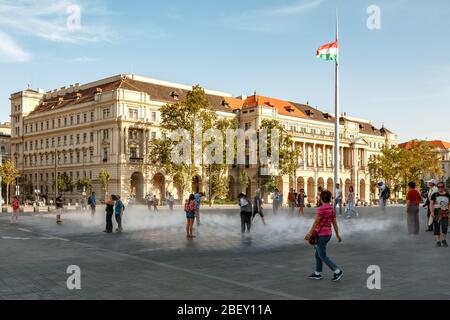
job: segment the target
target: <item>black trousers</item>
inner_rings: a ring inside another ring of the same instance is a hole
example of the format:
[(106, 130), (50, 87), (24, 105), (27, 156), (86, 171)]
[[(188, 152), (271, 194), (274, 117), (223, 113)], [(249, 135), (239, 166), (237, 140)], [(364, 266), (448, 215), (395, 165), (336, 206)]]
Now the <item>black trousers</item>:
[(106, 216), (106, 231), (108, 232), (112, 232), (113, 230), (113, 224), (112, 219), (113, 213), (107, 213)]
[(122, 230), (122, 219), (121, 215), (115, 214), (115, 218), (118, 225), (118, 230)]
[(252, 213), (246, 212), (241, 212), (241, 232), (244, 233), (246, 232), (246, 228), (249, 233), (251, 229), (251, 221)]

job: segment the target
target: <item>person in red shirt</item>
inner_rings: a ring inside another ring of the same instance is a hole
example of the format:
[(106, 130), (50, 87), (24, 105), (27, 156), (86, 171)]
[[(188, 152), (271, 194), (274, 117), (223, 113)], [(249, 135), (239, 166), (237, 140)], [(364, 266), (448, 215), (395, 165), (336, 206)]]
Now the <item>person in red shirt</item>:
[(291, 216), (293, 215), (295, 208), (295, 203), (296, 199), (295, 193), (293, 188), (291, 188), (289, 194), (288, 192), (288, 197), (289, 215)]
[(416, 185), (413, 181), (408, 184), (409, 190), (406, 197), (407, 203), (407, 216), (408, 234), (411, 235), (411, 234), (418, 235), (419, 233), (419, 206), (421, 202), (421, 197), (420, 193), (416, 189)]
[(12, 215), (11, 224), (15, 224), (18, 223), (19, 218), (19, 214), (20, 204), (19, 200), (17, 196), (15, 196), (13, 201), (12, 204), (12, 208), (13, 210)]

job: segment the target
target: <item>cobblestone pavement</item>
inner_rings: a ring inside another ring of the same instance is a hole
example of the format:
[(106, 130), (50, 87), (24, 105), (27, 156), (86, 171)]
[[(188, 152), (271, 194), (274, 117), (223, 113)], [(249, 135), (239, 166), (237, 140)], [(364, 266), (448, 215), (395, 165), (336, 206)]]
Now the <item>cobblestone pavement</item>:
[[(99, 209), (94, 218), (88, 213), (69, 213), (63, 216), (64, 223), (56, 226), (54, 215), (46, 213), (21, 217), (19, 225), (10, 225), (7, 215), (0, 215), (0, 299), (223, 299), (227, 300), (260, 299), (450, 299), (450, 280), (446, 275), (450, 258), (450, 248), (436, 248), (433, 235), (423, 232), (426, 220), (422, 211), (421, 235), (407, 236), (404, 209), (400, 207), (390, 207), (384, 216), (375, 208), (359, 208), (361, 216), (351, 220), (341, 218), (339, 222), (344, 242), (339, 245), (334, 239), (329, 246), (329, 256), (346, 271), (341, 283), (331, 283), (331, 271), (326, 270), (323, 281), (314, 282), (306, 278), (314, 269), (314, 249), (302, 240), (313, 220), (313, 210), (309, 209), (305, 218), (295, 216), (290, 218), (285, 211), (276, 216), (268, 211), (266, 228), (257, 217), (253, 226), (252, 234), (242, 237), (240, 233), (240, 218), (236, 209), (202, 209), (201, 226), (195, 228), (196, 239), (186, 240), (184, 228), (185, 218), (181, 211), (169, 212), (165, 210), (156, 213), (147, 211), (145, 207), (137, 206), (126, 210), (124, 217), (124, 234), (107, 234), (102, 232), (104, 225), (104, 211)], [(81, 290), (68, 290), (66, 282), (69, 275), (65, 272), (70, 264), (81, 267)], [(378, 265), (381, 269), (381, 290), (368, 290), (366, 283), (369, 276), (366, 272), (369, 265)]]

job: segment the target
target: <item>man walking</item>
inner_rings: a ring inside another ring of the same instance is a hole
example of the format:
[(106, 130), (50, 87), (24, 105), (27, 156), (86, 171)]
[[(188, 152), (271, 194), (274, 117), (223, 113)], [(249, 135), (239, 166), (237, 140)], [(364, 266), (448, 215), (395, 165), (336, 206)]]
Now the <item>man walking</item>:
[(239, 198), (240, 211), (241, 221), (241, 234), (245, 234), (246, 230), (249, 234), (250, 233), (251, 227), (252, 210), (252, 206), (251, 202), (245, 194), (241, 193), (238, 198)]
[(418, 235), (419, 233), (419, 207), (421, 200), (421, 196), (416, 189), (416, 185), (414, 182), (410, 182), (408, 186), (409, 186), (409, 190), (406, 197), (407, 205), (407, 215), (408, 235), (413, 235), (411, 234)]
[(91, 212), (91, 216), (95, 216), (96, 208), (96, 199), (95, 192), (92, 192), (88, 199), (88, 204), (90, 207)]
[(115, 218), (118, 225), (118, 227), (116, 230), (116, 232), (121, 233), (122, 231), (122, 218), (125, 207), (122, 201), (120, 196), (115, 196), (115, 201), (114, 208)]
[(386, 186), (384, 182), (379, 182), (377, 186), (379, 191), (379, 203), (382, 213), (385, 213), (386, 211), (387, 200), (390, 198), (390, 190), (388, 186)]
[(62, 224), (61, 217), (63, 210), (63, 201), (61, 195), (60, 195), (56, 198), (55, 203), (55, 204), (57, 212), (56, 223), (58, 224)]
[(278, 189), (275, 189), (274, 193), (272, 194), (273, 206), (273, 211), (274, 215), (277, 215), (278, 213), (279, 208), (282, 200), (281, 198), (281, 194), (280, 194)]
[(342, 213), (342, 207), (343, 193), (339, 183), (337, 183), (336, 185), (335, 194), (334, 205), (334, 209), (335, 211), (338, 205), (339, 205), (339, 214), (341, 217)]
[(263, 202), (261, 198), (261, 193), (259, 189), (256, 192), (255, 198), (254, 199), (253, 214), (252, 221), (255, 219), (256, 215), (260, 215), (261, 218), (264, 225), (266, 226), (266, 222), (265, 221), (263, 212), (263, 208), (262, 204)]

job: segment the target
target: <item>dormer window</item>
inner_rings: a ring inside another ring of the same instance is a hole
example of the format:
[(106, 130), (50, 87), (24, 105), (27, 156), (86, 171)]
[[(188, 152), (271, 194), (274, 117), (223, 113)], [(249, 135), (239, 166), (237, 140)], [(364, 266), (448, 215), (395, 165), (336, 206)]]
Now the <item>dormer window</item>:
[(324, 118), (326, 119), (330, 119), (331, 117), (329, 113), (323, 113)]
[(290, 106), (286, 106), (285, 109), (290, 113), (294, 113), (295, 111), (295, 109)]
[(229, 108), (230, 107), (228, 102), (224, 100), (222, 102), (222, 106), (226, 108)]
[(177, 92), (173, 91), (170, 93), (170, 96), (175, 100), (179, 100), (179, 94)]
[(309, 117), (313, 117), (314, 113), (312, 110), (306, 110), (305, 112)]

